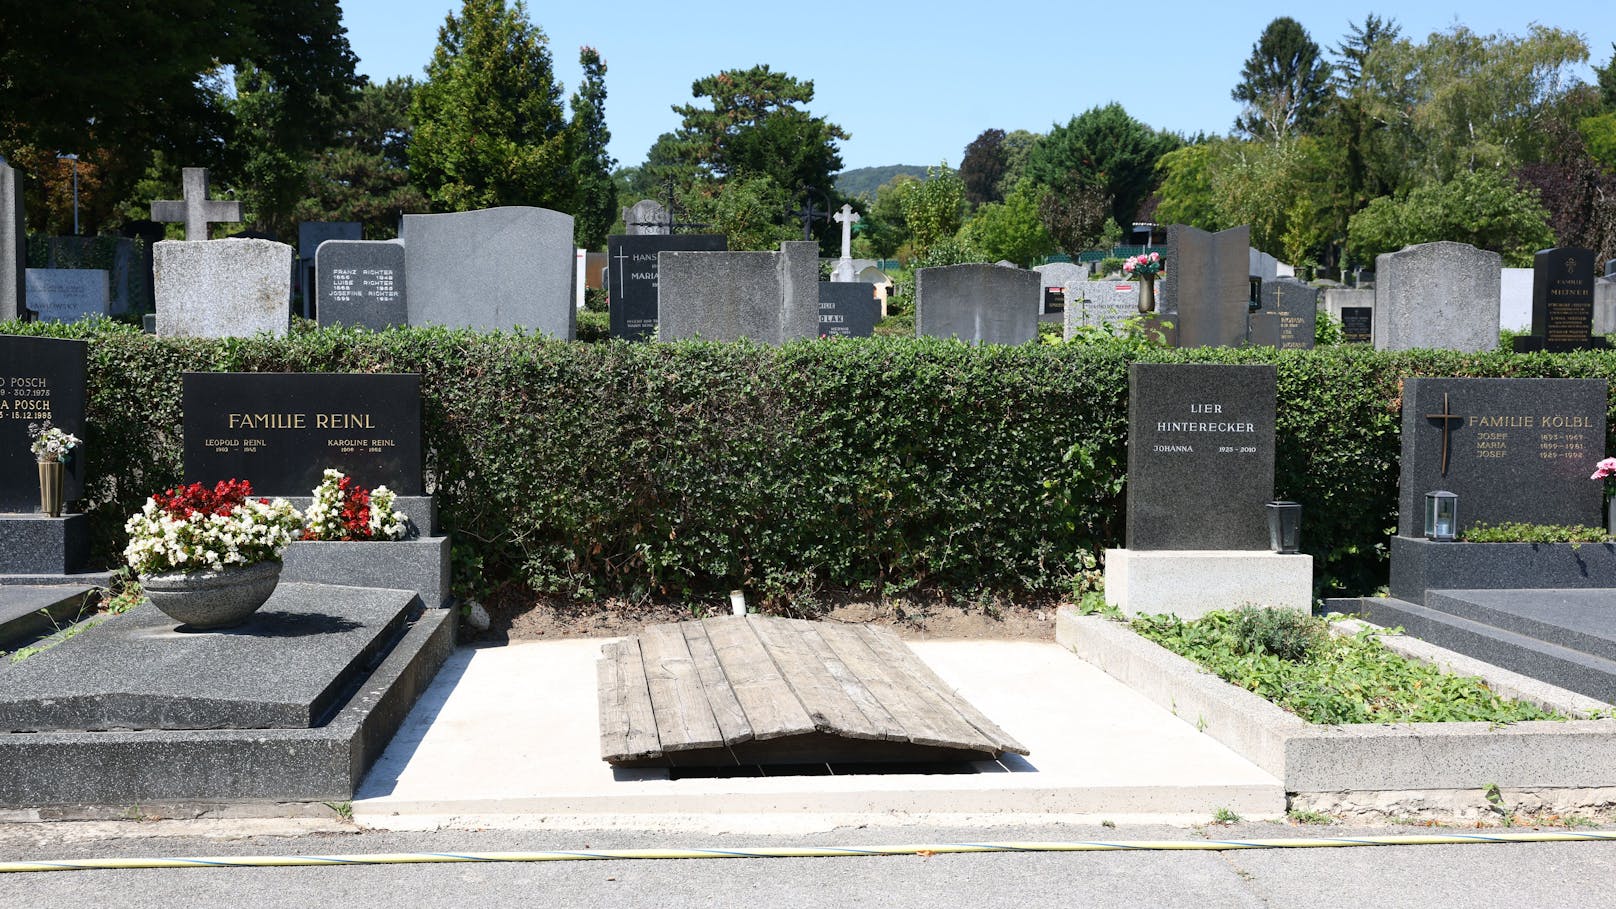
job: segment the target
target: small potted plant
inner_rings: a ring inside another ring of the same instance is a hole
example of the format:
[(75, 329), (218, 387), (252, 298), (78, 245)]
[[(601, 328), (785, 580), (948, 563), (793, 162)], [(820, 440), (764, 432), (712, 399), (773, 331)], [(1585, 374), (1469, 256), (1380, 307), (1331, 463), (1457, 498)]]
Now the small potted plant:
[(35, 457), (38, 467), (42, 512), (51, 517), (60, 517), (63, 507), (65, 467), (74, 449), (81, 444), (82, 440), (47, 421), (40, 423), (29, 423), (27, 429), (30, 440), (30, 448)]
[(1140, 282), (1138, 309), (1140, 313), (1155, 312), (1154, 282), (1163, 270), (1164, 262), (1159, 252), (1152, 252), (1128, 258), (1123, 265), (1124, 276), (1128, 279)]
[(313, 501), (306, 512), (303, 539), (310, 541), (371, 541), (402, 540), (408, 535), (409, 525), (407, 515), (392, 508), (396, 495), (384, 485), (368, 490), (350, 477), (337, 469), (325, 469), (321, 483), (313, 492)]
[(124, 527), (129, 536), (124, 559), (140, 576), (145, 594), (160, 611), (194, 629), (223, 628), (241, 624), (266, 602), (279, 581), (282, 552), (301, 531), (302, 517), (285, 499), (254, 498), (249, 482), (235, 479), (218, 482), (212, 489), (196, 482), (149, 496), (141, 511), (130, 517)]

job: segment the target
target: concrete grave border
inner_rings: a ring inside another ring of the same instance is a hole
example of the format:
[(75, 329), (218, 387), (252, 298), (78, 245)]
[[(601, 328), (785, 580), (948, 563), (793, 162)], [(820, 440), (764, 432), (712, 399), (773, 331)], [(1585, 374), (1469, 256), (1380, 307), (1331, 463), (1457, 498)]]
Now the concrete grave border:
[[(1506, 726), (1479, 722), (1325, 726), (1311, 724), (1250, 692), (1232, 685), (1109, 618), (1080, 615), (1069, 605), (1057, 613), (1057, 642), (1279, 778), (1289, 796), (1330, 793), (1425, 793), (1462, 790), (1476, 793), (1488, 786), (1533, 790), (1601, 790), (1588, 798), (1607, 801), (1616, 778), (1616, 719), (1523, 722)], [(1497, 691), (1576, 715), (1610, 706), (1420, 642), (1388, 636), (1381, 640), (1411, 657), (1482, 677)], [(1367, 804), (1373, 797), (1348, 800)]]

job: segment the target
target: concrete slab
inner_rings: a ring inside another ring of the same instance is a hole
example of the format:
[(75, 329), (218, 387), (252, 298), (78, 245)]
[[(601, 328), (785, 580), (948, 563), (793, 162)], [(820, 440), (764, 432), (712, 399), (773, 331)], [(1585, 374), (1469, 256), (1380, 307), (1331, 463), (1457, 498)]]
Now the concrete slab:
[(0, 649), (12, 646), (13, 642), (49, 632), (55, 627), (71, 623), (85, 607), (94, 588), (79, 586), (0, 586)]
[(972, 764), (970, 773), (908, 773), (673, 779), (666, 770), (615, 770), (600, 759), (594, 666), (604, 639), (581, 639), (459, 650), (452, 656), (365, 780), (354, 802), (354, 818), (364, 826), (396, 829), (453, 826), (610, 824), (619, 817), (718, 817), (750, 829), (777, 829), (781, 823), (812, 825), (811, 818), (864, 818), (904, 814), (993, 816), (1042, 815), (1203, 820), (1221, 806), (1251, 818), (1283, 815), (1285, 797), (1277, 779), (1053, 643), (1016, 641), (910, 642), (932, 670), (1032, 751), (1028, 758)]

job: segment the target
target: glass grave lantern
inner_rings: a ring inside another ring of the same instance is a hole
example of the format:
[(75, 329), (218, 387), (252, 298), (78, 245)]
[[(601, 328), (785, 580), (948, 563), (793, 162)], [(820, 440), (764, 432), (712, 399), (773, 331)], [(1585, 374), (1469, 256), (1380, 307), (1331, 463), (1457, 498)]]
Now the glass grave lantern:
[(1272, 501), (1265, 504), (1271, 550), (1277, 553), (1292, 554), (1299, 552), (1299, 535), (1301, 508), (1299, 503), (1288, 501)]
[(1457, 494), (1444, 490), (1428, 492), (1425, 496), (1425, 535), (1428, 540), (1450, 542), (1456, 540), (1457, 528)]

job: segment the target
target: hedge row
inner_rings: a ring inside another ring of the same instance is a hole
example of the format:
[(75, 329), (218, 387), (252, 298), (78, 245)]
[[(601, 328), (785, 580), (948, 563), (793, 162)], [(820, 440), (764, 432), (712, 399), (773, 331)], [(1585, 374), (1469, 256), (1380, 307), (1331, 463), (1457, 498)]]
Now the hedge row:
[(1379, 353), (1357, 346), (1281, 353), (1268, 349), (1178, 351), (1138, 349), (1119, 343), (969, 348), (954, 342), (903, 338), (805, 342), (773, 347), (744, 344), (569, 344), (526, 335), (420, 329), (299, 331), (283, 339), (161, 339), (105, 322), (70, 326), (6, 325), (0, 330), (89, 340), (88, 491), (98, 557), (114, 560), (123, 518), (151, 492), (181, 477), (180, 374), (189, 370), (419, 372), (423, 378), (427, 470), (454, 546), (459, 580), (477, 588), (517, 577), (542, 592), (698, 595), (740, 587), (764, 593), (801, 592), (823, 585), (867, 590), (930, 583), (967, 591), (1053, 591), (1071, 583), (1098, 550), (1122, 544), (1128, 364), (1133, 361), (1276, 363), (1280, 369), (1276, 493), (1304, 504), (1304, 546), (1314, 556), (1323, 591), (1365, 592), (1385, 583), (1385, 539), (1395, 523), (1400, 376), (1616, 376), (1616, 353), (1534, 354)]

